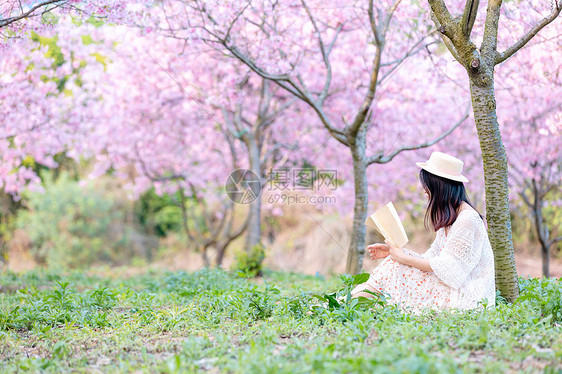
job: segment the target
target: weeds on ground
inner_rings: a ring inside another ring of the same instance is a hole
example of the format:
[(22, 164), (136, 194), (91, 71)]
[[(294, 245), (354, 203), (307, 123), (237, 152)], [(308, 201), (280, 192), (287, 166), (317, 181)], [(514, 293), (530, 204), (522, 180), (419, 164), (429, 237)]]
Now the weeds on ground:
[(462, 313), (428, 311), (419, 315), (408, 314), (389, 304), (383, 294), (371, 299), (351, 298), (350, 291), (355, 285), (364, 281), (365, 275), (332, 277), (327, 278), (264, 270), (263, 278), (247, 279), (226, 271), (204, 269), (195, 273), (150, 271), (142, 275), (125, 278), (90, 276), (78, 273), (57, 274), (46, 271), (35, 271), (22, 274), (0, 273), (0, 372), (26, 371), (67, 372), (71, 371), (174, 372), (214, 371), (240, 373), (284, 372), (289, 373), (328, 372), (496, 372), (515, 371), (557, 373), (561, 371), (562, 349), (562, 288), (560, 279), (520, 279), (521, 296), (514, 304), (508, 304), (498, 295), (496, 308), (467, 311)]

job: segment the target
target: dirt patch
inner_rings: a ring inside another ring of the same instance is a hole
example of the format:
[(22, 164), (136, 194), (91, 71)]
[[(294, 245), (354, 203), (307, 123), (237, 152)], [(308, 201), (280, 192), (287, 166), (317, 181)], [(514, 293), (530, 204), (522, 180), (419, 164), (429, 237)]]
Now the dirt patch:
[[(540, 254), (537, 253), (536, 257), (525, 253), (517, 253), (516, 251), (515, 256), (516, 265), (518, 274), (523, 277), (529, 277), (533, 278), (538, 277), (542, 277), (542, 259), (540, 258)], [(558, 278), (562, 277), (562, 262), (556, 259), (551, 259), (549, 265), (550, 277)]]

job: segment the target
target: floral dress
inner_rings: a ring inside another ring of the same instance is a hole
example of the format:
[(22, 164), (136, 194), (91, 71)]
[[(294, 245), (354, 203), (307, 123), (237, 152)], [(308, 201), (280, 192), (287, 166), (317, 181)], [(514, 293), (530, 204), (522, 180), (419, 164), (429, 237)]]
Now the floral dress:
[(421, 255), (405, 248), (404, 251), (409, 255), (428, 259), (432, 272), (427, 272), (408, 265), (401, 264), (387, 257), (371, 272), (368, 280), (354, 288), (353, 294), (372, 287), (376, 291), (390, 294), (389, 302), (397, 304), (404, 309), (417, 313), (425, 308), (438, 309), (450, 308), (463, 309), (470, 309), (478, 307), (479, 303), (487, 299), (487, 307), (495, 306), (495, 275), (493, 254), (484, 223), (477, 212), (471, 209), (467, 209), (460, 212), (456, 220), (450, 227), (446, 235), (444, 228), (438, 230), (434, 241), (426, 253)]

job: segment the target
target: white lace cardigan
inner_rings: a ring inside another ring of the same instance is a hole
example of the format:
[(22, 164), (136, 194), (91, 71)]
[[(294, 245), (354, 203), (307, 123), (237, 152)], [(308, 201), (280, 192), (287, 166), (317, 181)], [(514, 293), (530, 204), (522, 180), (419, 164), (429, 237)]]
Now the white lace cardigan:
[(450, 307), (461, 309), (470, 309), (478, 307), (478, 302), (486, 298), (488, 307), (495, 307), (495, 274), (494, 259), (486, 228), (478, 213), (472, 209), (466, 209), (460, 212), (456, 220), (450, 227), (446, 235), (444, 228), (438, 230), (434, 241), (431, 246), (421, 257), (428, 259), (431, 268), (439, 279), (452, 288), (450, 297), (451, 301)]

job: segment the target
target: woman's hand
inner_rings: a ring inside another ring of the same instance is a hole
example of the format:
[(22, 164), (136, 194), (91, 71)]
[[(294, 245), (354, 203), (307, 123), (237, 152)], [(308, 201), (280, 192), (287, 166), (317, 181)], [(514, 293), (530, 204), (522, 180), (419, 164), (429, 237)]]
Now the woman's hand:
[(386, 245), (390, 248), (390, 252), (389, 254), (392, 260), (402, 264), (407, 264), (408, 260), (412, 258), (410, 256), (404, 252), (403, 248), (400, 248), (393, 245), (389, 242), (385, 240)]
[(379, 243), (374, 243), (376, 244), (372, 244), (367, 247), (370, 255), (371, 260), (379, 259), (387, 257), (390, 253), (390, 249), (388, 245)]

